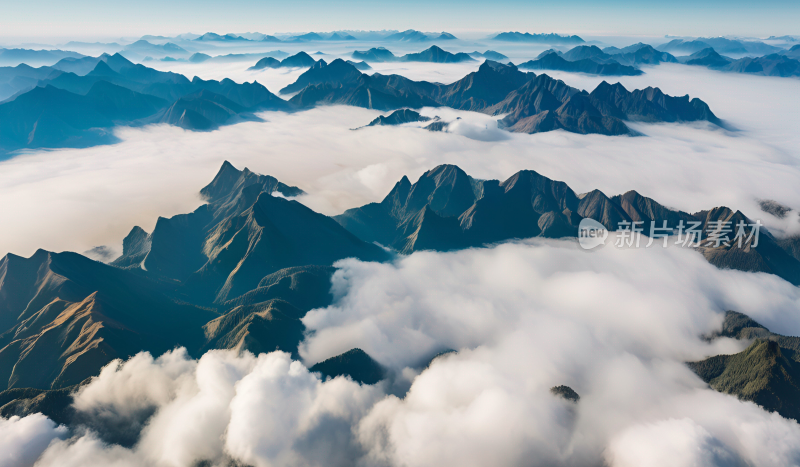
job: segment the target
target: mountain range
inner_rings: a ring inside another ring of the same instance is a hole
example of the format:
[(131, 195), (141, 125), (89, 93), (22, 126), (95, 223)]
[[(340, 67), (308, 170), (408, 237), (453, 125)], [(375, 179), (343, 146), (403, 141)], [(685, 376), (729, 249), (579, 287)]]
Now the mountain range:
[(729, 39), (721, 37), (713, 38), (700, 38), (688, 40), (684, 39), (675, 39), (669, 42), (656, 47), (658, 50), (673, 53), (693, 53), (711, 47), (721, 53), (738, 55), (753, 54), (761, 55), (779, 52), (784, 49), (757, 41), (744, 41)]
[[(533, 171), (521, 171), (502, 182), (476, 180), (455, 166), (443, 165), (425, 173), (414, 185), (404, 176), (382, 201), (349, 210), (334, 219), (362, 240), (386, 245), (406, 255), (421, 250), (435, 250), (442, 251), (473, 247), (515, 238), (544, 237), (552, 238), (575, 237), (581, 218), (592, 218), (613, 231), (618, 229), (619, 222), (643, 221), (647, 227), (653, 221), (660, 226), (665, 220), (668, 226), (676, 226), (681, 220), (701, 222), (703, 238), (716, 221), (728, 221), (735, 226), (739, 220), (751, 223), (741, 212), (722, 207), (691, 214), (670, 209), (634, 191), (610, 197), (597, 190), (584, 194), (575, 194), (565, 183), (549, 179)], [(698, 248), (708, 261), (719, 267), (775, 274), (796, 285), (800, 284), (800, 263), (795, 251), (786, 251), (773, 236), (762, 230), (757, 247), (719, 246)]]
[(454, 35), (444, 32), (437, 34), (428, 34), (412, 29), (396, 33), (395, 33), (385, 37), (383, 40), (387, 41), (410, 42), (417, 42), (449, 40), (453, 40), (457, 39)]
[[(407, 54), (400, 57), (396, 56), (390, 51), (384, 47), (373, 48), (366, 51), (354, 51), (351, 56), (355, 60), (360, 60), (368, 62), (422, 62), (445, 63), (454, 63), (475, 61), (471, 54), (461, 53), (450, 53), (434, 45), (429, 48), (418, 53)], [(493, 55), (501, 55), (493, 51)]]
[[(300, 320), (308, 310), (332, 304), (331, 278), (336, 260), (352, 257), (367, 261), (386, 261), (397, 255), (423, 250), (449, 251), (527, 237), (574, 238), (581, 218), (589, 217), (615, 230), (619, 221), (667, 222), (672, 227), (680, 220), (701, 220), (706, 233), (713, 220), (747, 218), (723, 206), (693, 214), (672, 210), (633, 191), (610, 198), (598, 190), (578, 195), (563, 182), (555, 181), (530, 170), (523, 170), (503, 181), (474, 179), (455, 166), (443, 165), (426, 172), (413, 184), (404, 176), (381, 202), (365, 205), (331, 218), (315, 212), (292, 199), (303, 194), (302, 190), (225, 162), (212, 182), (200, 191), (207, 203), (191, 213), (159, 219), (151, 234), (135, 226), (123, 241), (123, 254), (106, 265), (72, 252), (56, 253), (40, 250), (27, 259), (9, 253), (0, 260), (0, 382), (13, 392), (0, 393), (3, 407), (16, 400), (14, 410), (41, 406), (33, 399), (51, 397), (40, 391), (74, 388), (115, 358), (125, 359), (144, 349), (156, 355), (181, 345), (193, 356), (214, 348), (259, 352), (280, 349), (295, 355), (305, 329)], [(776, 244), (770, 233), (762, 230), (758, 246), (701, 249), (711, 263), (721, 267), (777, 274), (800, 285), (800, 262)], [(373, 383), (381, 369), (361, 351), (353, 350), (315, 369), (326, 375), (349, 374)], [(776, 340), (782, 348), (796, 349), (798, 345), (758, 330), (756, 337)], [(775, 349), (767, 348), (762, 353), (775, 356)]]
[(138, 125), (152, 123), (170, 123), (189, 129), (207, 130), (236, 121), (235, 117), (259, 110), (287, 110), (289, 105), (256, 82), (239, 84), (227, 79), (220, 81), (205, 81), (196, 77), (191, 81), (179, 74), (157, 71), (129, 61), (120, 55), (102, 55), (93, 70), (82, 77), (70, 72), (51, 73), (38, 81), (33, 89), (22, 93), (0, 105), (0, 153), (9, 152), (19, 148), (58, 147), (81, 147), (110, 142), (114, 139), (106, 129), (118, 124)]
[(767, 76), (792, 77), (800, 76), (800, 60), (794, 59), (782, 54), (772, 54), (761, 57), (746, 57), (736, 60), (719, 54), (714, 48), (708, 47), (685, 57), (678, 59), (683, 63), (690, 65), (703, 66), (720, 71), (753, 74)]
[(266, 68), (275, 68), (288, 67), (307, 68), (313, 66), (316, 62), (316, 60), (305, 52), (301, 51), (280, 61), (273, 57), (265, 57), (261, 59), (253, 66), (248, 69), (251, 70), (258, 70)]
[(367, 261), (387, 261), (392, 255), (377, 246), (361, 241), (328, 216), (317, 214), (291, 198), (304, 193), (271, 177), (238, 170), (226, 162), (212, 182), (200, 191), (207, 203), (192, 213), (158, 220), (152, 234), (135, 226), (123, 242), (123, 255), (107, 265), (74, 253), (54, 253), (40, 250), (28, 259), (9, 254), (0, 260), (0, 380), (5, 388), (59, 389), (81, 383), (114, 358), (127, 358), (144, 349), (158, 355), (176, 346), (185, 346), (193, 356), (212, 348), (226, 348), (258, 352), (282, 349), (295, 355), (304, 330), (300, 318), (310, 309), (330, 304), (331, 263), (350, 256)]
[(493, 40), (509, 42), (523, 42), (530, 43), (551, 44), (555, 45), (562, 44), (575, 44), (585, 42), (583, 39), (576, 35), (568, 36), (551, 33), (547, 34), (535, 34), (515, 32), (504, 32), (492, 37)]
[(382, 110), (392, 110), (402, 107), (445, 106), (495, 115), (507, 114), (500, 122), (501, 127), (513, 132), (534, 133), (559, 129), (580, 133), (597, 133), (611, 135), (633, 134), (623, 120), (678, 122), (704, 120), (714, 123), (720, 122), (704, 102), (696, 98), (667, 96), (657, 88), (629, 91), (620, 84), (611, 85), (604, 82), (590, 93), (573, 88), (544, 74), (524, 73), (513, 66), (487, 60), (476, 71), (449, 85), (414, 81), (397, 75), (363, 74), (339, 58), (329, 64), (316, 66), (299, 77), (295, 83), (284, 88), (281, 92), (298, 92), (289, 102), (300, 109), (322, 104), (342, 104)]
[(668, 53), (658, 51), (651, 46), (643, 43), (639, 43), (620, 49), (613, 46), (602, 50), (594, 45), (579, 45), (566, 52), (562, 52), (551, 49), (541, 53), (536, 59), (519, 64), (519, 68), (537, 70), (553, 70), (603, 75), (623, 75), (632, 76), (644, 74), (635, 66), (644, 65), (654, 65), (665, 62), (677, 62), (678, 60)]
[[(254, 112), (264, 110), (297, 110), (325, 104), (351, 105), (382, 110), (394, 110), (406, 107), (444, 106), (496, 115), (507, 114), (499, 123), (507, 131), (533, 133), (562, 129), (573, 132), (613, 135), (633, 134), (623, 120), (679, 122), (703, 120), (720, 123), (704, 102), (696, 98), (667, 96), (655, 87), (630, 92), (620, 85), (603, 83), (590, 93), (573, 88), (544, 74), (526, 73), (511, 65), (485, 60), (476, 71), (448, 85), (412, 80), (398, 75), (364, 74), (355, 66), (340, 59), (328, 63), (301, 52), (280, 62), (281, 66), (310, 66), (295, 82), (282, 89), (281, 93), (298, 93), (288, 101), (279, 98), (258, 82), (238, 84), (228, 78), (221, 81), (192, 79), (176, 73), (159, 71), (129, 61), (119, 54), (72, 60), (67, 65), (73, 69), (95, 65), (91, 71), (82, 75), (49, 67), (34, 69), (24, 66), (0, 69), (0, 85), (15, 83), (23, 88), (0, 105), (0, 154), (23, 148), (83, 147), (115, 141), (109, 129), (116, 125), (173, 124), (192, 130), (210, 130), (222, 125), (255, 118)], [(419, 55), (417, 59), (456, 60), (461, 55), (472, 61), (467, 54), (450, 54), (434, 46)]]
[(0, 48), (0, 66), (16, 66), (24, 63), (33, 66), (51, 64), (56, 62), (64, 58), (80, 58), (85, 56), (77, 52), (58, 50), (35, 50), (15, 48)]
[(483, 53), (477, 51), (467, 54), (474, 58), (483, 58), (495, 61), (504, 61), (509, 59), (508, 57), (498, 52), (490, 50), (488, 50)]

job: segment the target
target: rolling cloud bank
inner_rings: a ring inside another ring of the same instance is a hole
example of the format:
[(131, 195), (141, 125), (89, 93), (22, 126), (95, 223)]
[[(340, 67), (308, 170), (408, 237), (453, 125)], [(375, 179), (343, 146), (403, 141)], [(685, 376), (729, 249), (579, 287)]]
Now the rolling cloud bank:
[[(146, 353), (108, 366), (75, 396), (74, 405), (86, 427), (69, 432), (39, 414), (2, 421), (0, 439), (12, 441), (4, 465), (66, 465), (226, 465), (233, 460), (248, 465), (439, 465), (454, 462), (465, 465), (683, 466), (702, 465), (794, 465), (800, 462), (799, 424), (708, 388), (683, 362), (742, 350), (743, 342), (727, 339), (704, 341), (700, 336), (719, 328), (723, 309), (740, 309), (779, 332), (796, 334), (800, 329), (796, 311), (800, 301), (798, 289), (772, 275), (716, 270), (696, 252), (678, 248), (618, 249), (610, 245), (588, 254), (571, 241), (535, 240), (451, 253), (419, 252), (389, 264), (342, 260), (332, 280), (335, 304), (306, 314), (307, 335), (300, 352), (307, 365), (354, 347), (363, 348), (393, 375), (377, 385), (361, 385), (345, 377), (324, 380), (284, 352), (255, 355), (213, 350), (194, 361), (181, 348), (155, 358)], [(581, 395), (577, 404), (551, 395), (549, 387), (566, 383)], [(437, 357), (426, 369), (424, 361), (448, 348), (458, 351)]]
[[(800, 101), (798, 80), (725, 74), (702, 69), (675, 70), (664, 63), (641, 77), (624, 77), (621, 81), (630, 88), (656, 84), (672, 94), (700, 95), (738, 131), (713, 130), (701, 124), (630, 124), (647, 137), (610, 137), (572, 134), (560, 131), (531, 135), (514, 134), (496, 129), (495, 117), (443, 108), (425, 109), (421, 113), (455, 122), (448, 133), (430, 133), (410, 125), (350, 130), (363, 126), (379, 115), (376, 111), (351, 107), (323, 107), (292, 114), (266, 112), (262, 116), (267, 122), (245, 122), (203, 134), (166, 126), (116, 130), (123, 143), (86, 149), (33, 152), (0, 163), (0, 197), (16, 200), (0, 207), (5, 228), (0, 235), (0, 250), (28, 256), (37, 249), (83, 251), (105, 244), (119, 251), (119, 240), (136, 224), (150, 231), (156, 218), (189, 211), (201, 204), (195, 190), (212, 177), (223, 159), (303, 188), (309, 195), (301, 200), (311, 208), (331, 216), (382, 197), (403, 174), (413, 179), (440, 163), (456, 164), (475, 177), (504, 179), (520, 169), (532, 169), (569, 184), (578, 191), (598, 188), (611, 195), (634, 189), (669, 206), (690, 212), (716, 205), (736, 206), (753, 218), (759, 212), (758, 199), (773, 199), (796, 210), (800, 209), (800, 196), (793, 188), (800, 172), (793, 151), (800, 144), (792, 122)], [(779, 222), (764, 216), (773, 232), (798, 229), (797, 217)], [(562, 78), (591, 90), (597, 78), (574, 75)], [(761, 104), (765, 101), (775, 103), (766, 114)]]

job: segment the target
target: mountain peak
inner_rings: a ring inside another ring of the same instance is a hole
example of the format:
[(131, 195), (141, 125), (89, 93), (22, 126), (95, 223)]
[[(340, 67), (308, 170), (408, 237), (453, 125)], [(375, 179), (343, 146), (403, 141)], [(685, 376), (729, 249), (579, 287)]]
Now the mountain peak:
[(210, 184), (203, 188), (200, 192), (203, 197), (210, 201), (217, 199), (220, 196), (230, 191), (237, 180), (241, 176), (243, 172), (235, 168), (229, 161), (225, 160), (218, 172)]

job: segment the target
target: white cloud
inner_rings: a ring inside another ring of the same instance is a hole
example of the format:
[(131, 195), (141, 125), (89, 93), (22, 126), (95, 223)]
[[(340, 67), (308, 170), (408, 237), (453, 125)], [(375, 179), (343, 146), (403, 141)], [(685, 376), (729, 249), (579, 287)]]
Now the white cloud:
[[(154, 359), (147, 354), (139, 354), (123, 364), (116, 361), (105, 368), (99, 377), (77, 395), (75, 405), (81, 421), (88, 424), (89, 431), (78, 430), (72, 438), (55, 443), (42, 457), (37, 465), (44, 466), (96, 465), (155, 466), (190, 466), (202, 461), (221, 466), (232, 458), (258, 467), (277, 465), (347, 465), (360, 454), (360, 447), (351, 440), (350, 427), (383, 395), (380, 386), (362, 386), (342, 377), (323, 382), (299, 362), (292, 362), (288, 354), (279, 352), (256, 356), (246, 353), (240, 355), (232, 351), (210, 351), (197, 361), (191, 360), (182, 348)], [(126, 430), (131, 421), (141, 432), (141, 437), (132, 448), (126, 448), (107, 441), (118, 435), (113, 431)], [(137, 418), (143, 407), (154, 406), (144, 427)], [(17, 465), (30, 465), (46, 445), (26, 462)], [(24, 432), (19, 435), (22, 440), (29, 436)], [(38, 416), (43, 422), (52, 423), (44, 417)]]
[[(211, 180), (225, 158), (241, 169), (244, 165), (310, 192), (304, 203), (329, 215), (382, 198), (404, 174), (413, 179), (440, 163), (456, 163), (475, 177), (504, 179), (520, 169), (533, 169), (549, 177), (567, 182), (577, 193), (598, 188), (611, 195), (634, 189), (671, 207), (692, 211), (723, 205), (735, 207), (754, 217), (761, 215), (755, 199), (772, 199), (800, 210), (800, 193), (794, 187), (799, 176), (795, 111), (800, 105), (800, 80), (717, 73), (697, 68), (660, 66), (641, 77), (621, 79), (628, 86), (658, 85), (671, 94), (690, 93), (707, 101), (715, 112), (743, 130), (738, 132), (710, 131), (701, 125), (632, 125), (649, 136), (635, 138), (574, 135), (560, 131), (536, 135), (511, 135), (506, 141), (479, 141), (456, 134), (431, 133), (414, 128), (376, 127), (351, 132), (379, 115), (376, 111), (344, 107), (325, 107), (293, 114), (265, 113), (266, 122), (243, 123), (208, 133), (194, 133), (162, 126), (117, 130), (124, 142), (112, 146), (35, 153), (0, 162), (0, 214), (4, 227), (0, 235), (0, 250), (28, 256), (37, 249), (85, 251), (97, 245), (118, 245), (134, 224), (151, 231), (158, 217), (188, 212), (201, 204), (196, 192)], [(485, 128), (487, 117), (444, 109), (426, 109), (424, 113), (452, 117), (459, 116)], [(597, 78), (569, 75), (568, 83), (591, 88)], [(762, 220), (778, 225), (772, 217), (764, 214)]]
[[(212, 350), (195, 362), (181, 349), (155, 359), (143, 353), (122, 364), (113, 363), (76, 396), (76, 407), (90, 431), (75, 431), (71, 439), (55, 442), (40, 459), (39, 466), (107, 465), (190, 466), (202, 461), (221, 466), (232, 460), (259, 467), (304, 465), (421, 466), (539, 465), (594, 466), (608, 460), (609, 466), (736, 465), (738, 458), (749, 465), (780, 466), (800, 463), (800, 424), (708, 388), (682, 362), (742, 350), (747, 343), (726, 339), (706, 343), (700, 336), (719, 327), (724, 309), (743, 311), (777, 331), (798, 335), (800, 320), (796, 316), (800, 290), (772, 275), (716, 270), (696, 252), (679, 248), (617, 249), (610, 245), (588, 253), (571, 241), (533, 240), (451, 253), (417, 253), (388, 264), (341, 261), (333, 280), (336, 305), (311, 311), (303, 321), (312, 332), (300, 349), (307, 365), (358, 346), (388, 368), (395, 381), (366, 387), (341, 377), (323, 382), (284, 352), (258, 355)], [(138, 442), (129, 448), (107, 443), (119, 428), (130, 425), (143, 426)], [(582, 397), (577, 404), (553, 397), (548, 388), (563, 384), (573, 387)], [(446, 347), (459, 351), (436, 359), (426, 370), (410, 369)], [(675, 450), (672, 458), (658, 454)]]
[(0, 418), (0, 467), (22, 467), (32, 465), (53, 440), (65, 437), (69, 433), (66, 427), (58, 426), (48, 418), (40, 414), (34, 414), (22, 418), (15, 416), (8, 419)]

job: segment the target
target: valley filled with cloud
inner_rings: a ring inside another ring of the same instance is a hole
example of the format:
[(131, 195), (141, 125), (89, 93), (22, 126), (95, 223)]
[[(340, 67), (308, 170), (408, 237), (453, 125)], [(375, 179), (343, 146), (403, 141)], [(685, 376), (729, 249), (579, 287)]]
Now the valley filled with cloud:
[[(592, 73), (520, 67), (505, 64), (565, 57), (581, 37), (552, 35), (468, 38), (411, 31), (349, 31), (360, 39), (282, 34), (147, 36), (148, 44), (78, 43), (72, 47), (96, 55), (117, 46), (129, 55), (88, 56), (92, 71), (73, 76), (59, 70), (0, 103), (0, 116), (37, 115), (25, 145), (3, 147), (22, 123), (0, 128), (0, 467), (465, 466), (665, 467), (800, 466), (800, 337), (800, 170), (798, 118), (800, 79), (686, 63), (689, 55), (636, 64), (635, 73), (602, 73), (625, 48), (646, 36), (598, 35), (575, 48), (597, 58)], [(81, 97), (120, 87), (99, 97), (101, 111), (124, 102), (159, 112), (87, 129), (105, 139), (81, 145), (48, 100), (81, 109), (78, 98), (55, 93), (82, 80), (97, 80)], [(756, 241), (711, 247), (723, 221), (745, 224)], [(371, 60), (363, 73), (344, 61), (382, 43), (397, 57)], [(741, 47), (795, 52), (787, 38), (736, 38)], [(256, 55), (283, 60), (300, 51), (313, 56), (306, 66), (256, 66)], [(692, 248), (679, 245), (684, 221), (697, 223), (707, 244)], [(588, 219), (609, 234), (603, 245), (590, 250), (581, 240)], [(648, 244), (648, 227), (678, 220), (663, 243)], [(645, 225), (641, 247), (625, 246), (624, 223)], [(700, 48), (704, 42), (653, 35), (650, 42)], [(49, 96), (43, 107), (14, 105), (37, 93)], [(732, 48), (725, 66), (757, 54)], [(275, 106), (238, 105), (256, 94)], [(32, 145), (42, 127), (53, 144)], [(489, 46), (504, 52), (502, 63), (488, 59)], [(424, 49), (437, 40), (449, 50)]]

